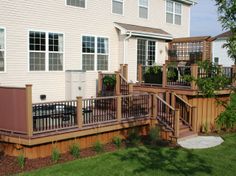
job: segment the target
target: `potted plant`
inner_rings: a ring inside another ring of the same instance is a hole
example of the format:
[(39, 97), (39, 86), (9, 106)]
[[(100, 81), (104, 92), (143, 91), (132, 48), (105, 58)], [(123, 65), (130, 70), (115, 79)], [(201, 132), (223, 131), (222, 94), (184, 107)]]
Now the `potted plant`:
[(108, 75), (103, 78), (103, 83), (105, 86), (105, 90), (108, 91), (114, 91), (116, 83), (116, 80), (115, 75), (111, 76), (108, 76)]

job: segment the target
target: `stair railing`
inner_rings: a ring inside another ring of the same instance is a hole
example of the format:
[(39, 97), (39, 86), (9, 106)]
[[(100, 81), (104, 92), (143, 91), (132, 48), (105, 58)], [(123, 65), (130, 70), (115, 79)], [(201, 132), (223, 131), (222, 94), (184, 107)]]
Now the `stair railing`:
[(172, 99), (173, 102), (172, 103), (176, 109), (179, 109), (180, 116), (180, 120), (193, 131), (196, 131), (196, 107), (193, 106), (181, 97), (180, 96), (175, 94), (176, 93), (172, 93), (173, 98)]

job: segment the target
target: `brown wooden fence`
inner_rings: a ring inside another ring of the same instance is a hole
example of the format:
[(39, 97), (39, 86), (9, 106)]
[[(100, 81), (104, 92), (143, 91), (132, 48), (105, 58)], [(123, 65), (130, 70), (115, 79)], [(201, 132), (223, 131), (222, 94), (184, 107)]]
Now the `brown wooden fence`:
[(27, 88), (22, 88), (4, 87), (0, 87), (0, 130), (2, 131), (14, 133), (27, 134), (28, 129), (27, 126)]

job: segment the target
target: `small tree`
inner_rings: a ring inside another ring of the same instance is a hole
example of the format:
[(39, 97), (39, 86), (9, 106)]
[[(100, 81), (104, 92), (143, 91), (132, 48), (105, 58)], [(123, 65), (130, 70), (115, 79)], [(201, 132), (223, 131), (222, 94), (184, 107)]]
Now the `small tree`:
[(228, 49), (228, 52), (229, 58), (230, 56), (236, 65), (236, 14), (236, 1), (234, 0), (215, 0), (216, 2), (216, 6), (218, 7), (219, 17), (219, 21), (221, 22), (223, 29), (228, 30), (229, 30), (233, 33), (232, 34), (227, 41), (227, 43), (223, 46)]

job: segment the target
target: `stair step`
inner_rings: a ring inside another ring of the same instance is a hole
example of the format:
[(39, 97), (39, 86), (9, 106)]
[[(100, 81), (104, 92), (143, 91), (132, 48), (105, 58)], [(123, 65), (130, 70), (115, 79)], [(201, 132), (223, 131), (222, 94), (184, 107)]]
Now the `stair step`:
[(192, 131), (186, 131), (188, 132), (184, 132), (180, 133), (178, 140), (179, 141), (185, 140), (191, 138), (198, 136), (198, 134)]

